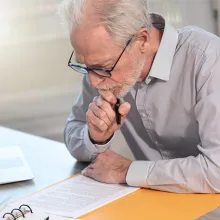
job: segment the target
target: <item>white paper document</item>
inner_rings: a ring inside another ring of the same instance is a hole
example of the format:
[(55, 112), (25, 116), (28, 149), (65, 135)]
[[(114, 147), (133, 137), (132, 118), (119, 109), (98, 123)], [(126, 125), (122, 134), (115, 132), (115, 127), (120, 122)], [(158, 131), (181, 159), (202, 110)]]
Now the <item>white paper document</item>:
[(34, 176), (20, 148), (18, 147), (2, 147), (4, 148), (0, 148), (0, 184), (4, 184), (8, 183), (21, 181), (33, 179), (35, 177)]
[[(140, 188), (130, 187), (123, 185), (106, 184), (97, 182), (89, 178), (80, 175), (55, 185), (33, 195), (23, 200), (18, 203), (27, 204), (34, 208), (37, 208), (46, 213), (59, 216), (67, 217), (76, 218), (98, 208), (119, 198), (135, 191)], [(12, 205), (16, 207), (16, 204)]]

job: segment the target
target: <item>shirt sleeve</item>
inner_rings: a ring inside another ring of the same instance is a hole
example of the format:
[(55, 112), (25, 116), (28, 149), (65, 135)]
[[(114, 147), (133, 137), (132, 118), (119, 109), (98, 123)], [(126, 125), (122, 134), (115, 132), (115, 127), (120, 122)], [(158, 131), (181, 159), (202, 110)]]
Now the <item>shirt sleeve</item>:
[(64, 132), (64, 138), (67, 148), (73, 157), (80, 161), (85, 162), (90, 162), (96, 157), (98, 153), (101, 153), (111, 146), (112, 138), (109, 142), (104, 145), (93, 144), (90, 139), (88, 133), (88, 127), (86, 121), (86, 113), (88, 109), (89, 105), (98, 94), (97, 90), (91, 87), (89, 84), (88, 78), (85, 76), (83, 80), (83, 86), (82, 91), (77, 100), (75, 104), (72, 108), (72, 111), (67, 120), (66, 126)]
[(126, 180), (127, 180), (128, 185), (148, 188), (165, 191), (180, 193), (220, 193), (220, 60), (219, 55), (213, 54), (204, 60), (206, 61), (202, 65), (196, 80), (197, 94), (197, 103), (193, 110), (198, 123), (200, 137), (201, 143), (198, 147), (200, 154), (196, 157), (191, 156), (186, 158), (155, 161), (134, 161), (131, 165), (128, 171)]

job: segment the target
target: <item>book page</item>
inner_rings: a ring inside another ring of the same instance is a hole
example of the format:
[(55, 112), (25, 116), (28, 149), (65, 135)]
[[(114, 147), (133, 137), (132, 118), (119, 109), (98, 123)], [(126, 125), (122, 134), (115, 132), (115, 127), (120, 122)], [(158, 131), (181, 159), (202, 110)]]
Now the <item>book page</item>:
[[(76, 218), (117, 199), (128, 194), (133, 192), (139, 189), (134, 187), (129, 187), (125, 185), (106, 184), (98, 182), (86, 177), (79, 175), (79, 176), (72, 178), (32, 195), (26, 199), (19, 201), (19, 203), (26, 204), (30, 205), (32, 207), (36, 207), (46, 213), (60, 216)], [(13, 205), (16, 206), (16, 204)]]

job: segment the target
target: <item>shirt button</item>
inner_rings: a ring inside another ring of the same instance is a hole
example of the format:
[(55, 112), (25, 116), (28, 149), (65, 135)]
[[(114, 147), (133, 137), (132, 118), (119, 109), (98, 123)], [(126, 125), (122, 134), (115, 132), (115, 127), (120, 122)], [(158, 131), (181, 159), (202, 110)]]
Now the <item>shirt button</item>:
[(138, 88), (142, 89), (146, 87), (146, 82), (141, 82), (140, 85), (140, 87)]
[(157, 141), (155, 141), (155, 144), (158, 145), (160, 143)]
[(151, 82), (151, 78), (150, 77), (146, 79), (146, 83), (149, 84)]
[(141, 114), (142, 118), (146, 118), (148, 116), (144, 113)]

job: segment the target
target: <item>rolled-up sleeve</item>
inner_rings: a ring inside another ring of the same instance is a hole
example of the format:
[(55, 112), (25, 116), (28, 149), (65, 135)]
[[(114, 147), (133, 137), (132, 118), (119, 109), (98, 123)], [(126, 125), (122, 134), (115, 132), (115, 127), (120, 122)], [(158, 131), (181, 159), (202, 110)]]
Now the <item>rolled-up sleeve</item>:
[(198, 124), (201, 143), (198, 147), (200, 154), (196, 157), (191, 156), (191, 157), (175, 159), (154, 161), (134, 161), (131, 165), (128, 171), (126, 180), (129, 185), (143, 187), (165, 191), (180, 193), (220, 193), (220, 55), (216, 53), (204, 58), (205, 62), (202, 65), (196, 81), (197, 93), (197, 103), (194, 109), (194, 113)]
[(83, 80), (83, 86), (82, 91), (77, 100), (75, 104), (72, 108), (72, 111), (67, 120), (66, 126), (64, 132), (64, 137), (65, 143), (69, 151), (73, 157), (80, 161), (86, 162), (90, 162), (94, 158), (95, 158), (97, 154), (102, 152), (111, 146), (111, 139), (107, 144), (103, 145), (97, 145), (92, 143), (89, 137), (88, 132), (88, 127), (86, 121), (86, 113), (88, 109), (89, 105), (98, 94), (97, 90), (93, 88), (89, 85), (88, 77), (85, 76)]

